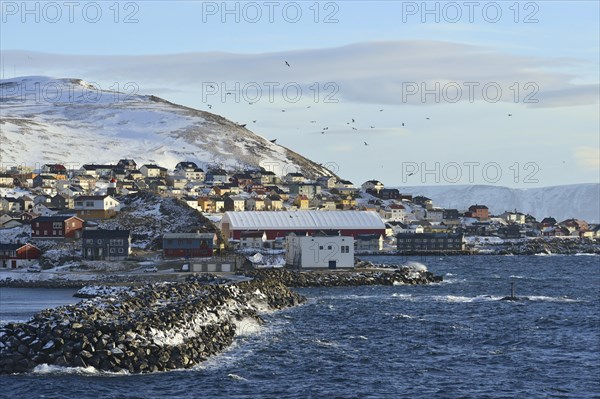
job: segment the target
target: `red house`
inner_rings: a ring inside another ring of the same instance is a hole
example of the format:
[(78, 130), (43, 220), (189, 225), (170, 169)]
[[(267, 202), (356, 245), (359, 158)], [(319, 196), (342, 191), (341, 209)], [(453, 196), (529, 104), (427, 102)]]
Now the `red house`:
[(35, 259), (39, 259), (41, 252), (38, 248), (31, 244), (8, 244), (0, 243), (0, 264), (2, 268), (10, 267), (14, 269), (18, 267), (21, 267)]
[(489, 210), (487, 206), (483, 205), (477, 205), (477, 204), (469, 207), (468, 213), (470, 217), (476, 218), (480, 220), (487, 220), (489, 217)]
[(31, 221), (31, 237), (34, 238), (60, 239), (71, 238), (80, 238), (83, 228), (83, 220), (74, 216), (66, 215), (64, 216), (57, 216), (39, 217)]

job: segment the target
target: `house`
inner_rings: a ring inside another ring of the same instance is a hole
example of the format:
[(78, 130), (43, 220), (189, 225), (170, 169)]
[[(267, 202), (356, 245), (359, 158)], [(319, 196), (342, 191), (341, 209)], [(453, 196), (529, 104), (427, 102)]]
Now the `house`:
[(336, 186), (337, 180), (335, 177), (329, 176), (322, 176), (318, 178), (317, 178), (316, 182), (323, 188), (328, 189), (330, 189)]
[(426, 210), (425, 217), (427, 220), (433, 223), (440, 223), (444, 220), (443, 219), (444, 210), (440, 208), (432, 208)]
[(131, 254), (131, 236), (129, 230), (104, 230), (100, 229), (94, 230), (85, 229), (82, 233), (82, 257), (88, 260), (124, 260)]
[(145, 177), (144, 176), (139, 170), (130, 170), (127, 175), (126, 178), (130, 180), (141, 180)]
[(75, 198), (74, 208), (77, 213), (77, 216), (83, 219), (105, 219), (114, 217), (121, 209), (121, 203), (110, 195), (95, 195), (93, 196), (80, 196)]
[(399, 221), (403, 222), (406, 218), (406, 209), (404, 205), (398, 204), (391, 204), (386, 207), (381, 209), (380, 210), (380, 214), (383, 219), (395, 221)]
[(302, 173), (296, 172), (290, 172), (292, 173), (288, 173), (284, 176), (283, 181), (288, 184), (296, 183), (300, 183), (304, 182), (306, 178), (305, 177)]
[(480, 220), (480, 221), (489, 219), (489, 210), (487, 206), (483, 205), (478, 205), (476, 204), (469, 207), (468, 211), (466, 216), (475, 218)]
[(148, 178), (166, 178), (167, 174), (167, 169), (154, 164), (144, 164), (139, 170), (143, 177)]
[(68, 176), (68, 172), (65, 166), (61, 164), (45, 164), (41, 169), (41, 173), (43, 174), (58, 175), (64, 177)]
[(525, 236), (524, 231), (520, 230), (522, 229), (521, 225), (517, 224), (508, 224), (510, 225), (499, 227), (496, 234), (499, 238), (512, 239), (516, 239), (521, 238)]
[(189, 196), (183, 196), (181, 199), (185, 204), (194, 209), (199, 210), (199, 202), (198, 198)]
[(80, 186), (78, 185), (70, 185), (59, 189), (58, 194), (61, 194), (71, 198), (81, 195), (85, 194), (85, 190)]
[(224, 206), (226, 211), (244, 211), (245, 209), (245, 200), (243, 197), (235, 196), (230, 196), (225, 198), (224, 202)]
[(15, 227), (19, 227), (23, 224), (22, 220), (18, 217), (14, 216), (11, 216), (11, 214), (5, 214), (7, 213), (0, 215), (0, 229), (11, 229)]
[(113, 171), (116, 167), (116, 165), (105, 165), (89, 164), (85, 164), (79, 169), (78, 174), (83, 175), (89, 175), (95, 178), (107, 178), (112, 175)]
[(0, 200), (0, 211), (5, 212), (18, 212), (23, 211), (21, 202), (18, 198), (8, 197), (1, 197)]
[(379, 234), (360, 234), (355, 237), (354, 245), (355, 251), (383, 251), (383, 246), (384, 240), (383, 235)]
[(353, 183), (350, 181), (341, 179), (337, 181), (336, 186), (336, 187), (341, 188), (350, 188), (354, 189), (355, 187)]
[(270, 171), (261, 171), (259, 174), (258, 178), (255, 178), (256, 181), (262, 185), (277, 184), (278, 180), (277, 176), (274, 172)]
[(283, 208), (283, 202), (280, 196), (276, 194), (271, 194), (266, 197), (264, 201), (265, 203), (265, 210), (273, 211), (280, 210)]
[(220, 168), (214, 168), (212, 169), (208, 169), (205, 175), (205, 183), (212, 185), (218, 184), (229, 183), (229, 178), (228, 173), (224, 170)]
[(31, 210), (31, 212), (43, 216), (51, 216), (58, 212), (58, 210), (52, 207), (50, 203), (37, 203)]
[(413, 203), (420, 206), (425, 209), (429, 209), (433, 208), (433, 203), (432, 199), (429, 198), (424, 196), (416, 196), (414, 197), (413, 198)]
[(377, 193), (381, 190), (385, 188), (383, 184), (383, 183), (377, 180), (368, 180), (361, 185), (361, 190), (364, 192), (368, 192), (368, 190), (372, 190)]
[(0, 173), (0, 187), (13, 187), (14, 185), (14, 178), (12, 175), (4, 173)]
[(372, 193), (368, 191), (369, 194), (371, 194), (383, 200), (401, 200), (402, 196), (399, 190), (397, 189), (392, 189), (384, 188), (378, 191), (373, 190), (376, 194), (372, 194)]
[(212, 256), (217, 241), (217, 237), (215, 233), (168, 233), (163, 235), (163, 257), (167, 258), (172, 257), (183, 257), (187, 258), (194, 257), (208, 257)]
[(35, 260), (39, 259), (41, 253), (40, 249), (29, 243), (23, 244), (15, 243), (17, 244), (9, 243), (0, 243), (0, 266), (3, 268), (9, 268), (15, 269), (30, 265)]
[(52, 207), (60, 210), (67, 209), (73, 209), (74, 207), (74, 202), (73, 198), (63, 194), (58, 194), (51, 198), (51, 199), (50, 203)]
[(245, 209), (249, 211), (260, 211), (265, 210), (266, 204), (265, 206), (265, 201), (261, 198), (250, 198), (245, 201)]
[(126, 171), (133, 171), (137, 169), (137, 165), (135, 161), (132, 159), (120, 159), (117, 164), (117, 168), (122, 169)]
[(201, 197), (197, 199), (197, 205), (200, 211), (207, 213), (211, 213), (215, 212), (215, 205), (213, 200), (208, 197)]
[(294, 200), (292, 205), (301, 210), (305, 210), (309, 209), (310, 203), (310, 202), (309, 198), (305, 195), (298, 195)]
[(240, 233), (240, 248), (262, 248), (264, 244), (267, 239), (265, 231), (246, 231)]
[(31, 221), (31, 237), (34, 238), (58, 239), (71, 238), (80, 238), (83, 227), (84, 220), (74, 216), (68, 215), (62, 216), (41, 216)]
[(235, 184), (236, 186), (244, 188), (253, 184), (254, 184), (254, 180), (252, 176), (250, 174), (246, 173), (236, 173), (231, 177), (232, 184)]
[(42, 175), (37, 175), (33, 180), (33, 187), (56, 187), (57, 183), (57, 180), (55, 176), (49, 175), (44, 175), (40, 174)]
[(545, 217), (540, 223), (541, 227), (548, 227), (557, 225), (557, 222), (555, 218), (551, 217)]
[(301, 269), (324, 268), (334, 269), (339, 268), (354, 268), (354, 238), (350, 236), (311, 236), (297, 235), (293, 233), (286, 236), (285, 244), (286, 264), (295, 268)]
[(314, 198), (317, 195), (321, 195), (321, 186), (317, 184), (309, 183), (293, 183), (289, 185), (289, 193), (295, 195), (303, 195), (310, 199)]
[(442, 221), (447, 224), (455, 224), (459, 223), (460, 218), (460, 214), (458, 210), (456, 209), (443, 209), (443, 212)]
[(541, 235), (545, 237), (558, 237), (569, 236), (571, 232), (570, 232), (568, 228), (561, 226), (549, 226), (544, 228), (543, 228), (541, 232)]
[(506, 211), (500, 215), (498, 216), (503, 219), (509, 223), (521, 224), (522, 225), (526, 223), (526, 215), (522, 213), (518, 212), (512, 212)]
[(410, 233), (400, 233), (396, 236), (398, 252), (415, 252), (422, 251), (437, 252), (460, 251), (464, 250), (463, 233), (422, 233), (418, 234)]
[(216, 212), (220, 213), (225, 211), (225, 200), (221, 197), (212, 197), (211, 200), (213, 201), (214, 205), (214, 212)]
[[(83, 190), (83, 192), (91, 192), (93, 188), (94, 188), (97, 181), (97, 178), (90, 175), (80, 175), (82, 176), (78, 176), (71, 179), (70, 180), (71, 185), (77, 187), (81, 187)], [(80, 192), (78, 195), (82, 194)]]
[(312, 210), (305, 211), (262, 211), (226, 212), (220, 222), (220, 227), (224, 236), (230, 239), (239, 239), (241, 231), (266, 231), (268, 241), (280, 237), (284, 237), (289, 233), (301, 231), (313, 234), (319, 231), (328, 230), (340, 231), (341, 235), (353, 237), (360, 234), (385, 234), (385, 226), (378, 214), (374, 212), (352, 211), (343, 211), (327, 212)]
[(336, 206), (336, 202), (333, 198), (329, 198), (327, 199), (321, 200), (319, 205), (319, 209), (325, 211), (334, 211), (337, 209)]

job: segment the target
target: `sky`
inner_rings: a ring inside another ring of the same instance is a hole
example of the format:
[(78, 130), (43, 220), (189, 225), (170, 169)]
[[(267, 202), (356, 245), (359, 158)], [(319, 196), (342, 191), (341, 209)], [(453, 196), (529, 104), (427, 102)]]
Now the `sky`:
[(389, 186), (447, 184), (489, 184), (524, 188), (600, 181), (599, 40), (599, 1), (426, 1), (259, 1), (255, 2), (147, 1), (70, 1), (42, 2), (0, 1), (0, 75), (4, 78), (33, 75), (83, 79), (105, 88), (140, 94), (154, 94), (176, 103), (216, 113), (236, 122), (245, 123), (253, 132), (292, 149), (317, 162), (331, 165), (336, 173), (358, 184), (374, 178)]

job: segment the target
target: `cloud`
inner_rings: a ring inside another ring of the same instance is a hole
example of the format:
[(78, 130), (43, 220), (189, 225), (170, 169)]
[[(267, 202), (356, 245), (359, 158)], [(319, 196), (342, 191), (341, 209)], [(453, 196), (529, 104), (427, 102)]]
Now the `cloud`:
[(600, 148), (596, 147), (578, 147), (574, 149), (574, 154), (576, 158), (577, 163), (582, 167), (588, 169), (596, 170), (600, 169)]
[[(2, 51), (5, 65), (12, 65), (19, 75), (49, 74), (55, 77), (72, 77), (107, 83), (137, 82), (142, 93), (156, 94), (157, 88), (165, 87), (161, 92), (185, 92), (199, 99), (206, 90), (206, 83), (215, 83), (220, 93), (224, 88), (238, 90), (260, 87), (265, 102), (272, 87), (280, 96), (283, 85), (298, 85), (305, 97), (318, 97), (321, 101), (328, 95), (335, 99), (352, 103), (430, 105), (459, 102), (489, 102), (522, 103), (532, 107), (558, 107), (572, 105), (594, 104), (598, 102), (598, 83), (586, 84), (572, 83), (579, 77), (574, 73), (565, 71), (578, 70), (585, 62), (577, 59), (536, 57), (510, 54), (494, 48), (442, 41), (409, 40), (399, 41), (365, 42), (327, 49), (311, 49), (253, 54), (239, 54), (219, 52), (201, 52), (165, 55), (121, 56), (50, 54), (19, 51)], [(291, 67), (287, 67), (283, 61), (289, 61)]]

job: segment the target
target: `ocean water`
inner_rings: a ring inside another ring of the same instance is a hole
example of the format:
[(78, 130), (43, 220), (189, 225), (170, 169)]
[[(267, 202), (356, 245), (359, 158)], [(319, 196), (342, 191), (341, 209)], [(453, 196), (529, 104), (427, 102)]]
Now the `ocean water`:
[[(99, 373), (91, 369), (69, 369), (41, 365), (33, 373), (0, 377), (0, 398), (15, 398), (600, 398), (600, 256), (495, 256), (435, 258), (368, 258), (377, 261), (400, 264), (409, 260), (418, 261), (446, 279), (443, 283), (424, 286), (408, 286), (299, 289), (310, 300), (305, 305), (265, 315), (267, 323), (261, 326), (254, 323), (243, 324), (234, 344), (225, 352), (192, 369), (145, 375)], [(510, 281), (516, 281), (516, 295), (530, 297), (525, 301), (512, 302), (499, 300), (510, 294)], [(13, 314), (2, 302), (2, 314)], [(23, 305), (33, 297), (29, 294), (22, 297)], [(19, 301), (13, 299), (10, 306), (19, 307)], [(40, 296), (47, 290), (38, 290)]]

